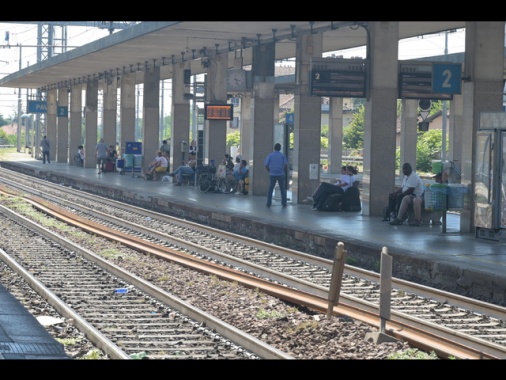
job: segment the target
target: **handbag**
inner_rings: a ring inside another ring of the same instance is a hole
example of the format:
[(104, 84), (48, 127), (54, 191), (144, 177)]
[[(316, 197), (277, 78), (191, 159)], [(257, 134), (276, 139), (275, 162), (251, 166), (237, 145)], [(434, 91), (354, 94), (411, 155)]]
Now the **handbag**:
[(220, 165), (218, 166), (217, 177), (220, 178), (225, 178), (226, 176), (226, 165)]

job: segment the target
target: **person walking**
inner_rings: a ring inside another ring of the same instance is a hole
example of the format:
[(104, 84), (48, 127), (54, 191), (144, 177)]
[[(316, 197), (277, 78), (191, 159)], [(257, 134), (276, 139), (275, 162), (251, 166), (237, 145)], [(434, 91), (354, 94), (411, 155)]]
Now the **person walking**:
[(98, 170), (98, 174), (105, 173), (104, 168), (105, 170), (105, 165), (107, 158), (108, 145), (105, 143), (103, 138), (101, 138), (97, 144), (96, 147), (96, 155)]
[(288, 161), (286, 156), (281, 151), (281, 144), (277, 142), (274, 146), (274, 151), (267, 155), (264, 161), (264, 165), (269, 174), (270, 181), (269, 185), (269, 189), (267, 195), (267, 201), (266, 206), (270, 208), (272, 201), (272, 194), (277, 181), (280, 188), (281, 193), (282, 207), (287, 207), (287, 193), (285, 177), (288, 166)]
[(46, 162), (46, 158), (47, 158), (47, 162), (50, 163), (50, 143), (45, 134), (43, 137), (43, 138), (40, 143), (40, 146), (42, 150), (43, 164), (47, 163)]

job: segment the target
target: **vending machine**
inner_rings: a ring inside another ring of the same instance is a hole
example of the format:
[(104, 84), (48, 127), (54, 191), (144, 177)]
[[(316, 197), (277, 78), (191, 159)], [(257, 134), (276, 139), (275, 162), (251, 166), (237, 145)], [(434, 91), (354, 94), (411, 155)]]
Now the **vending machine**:
[(474, 192), (476, 237), (499, 241), (506, 240), (506, 189), (506, 112), (485, 112), (480, 114), (480, 125), (476, 141), (476, 154), (474, 162), (475, 168), (475, 185)]

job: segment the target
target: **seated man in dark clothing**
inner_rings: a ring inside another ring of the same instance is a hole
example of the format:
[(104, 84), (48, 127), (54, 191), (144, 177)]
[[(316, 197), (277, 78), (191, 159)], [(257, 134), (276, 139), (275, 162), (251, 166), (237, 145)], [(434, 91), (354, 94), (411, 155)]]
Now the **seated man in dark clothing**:
[(320, 210), (327, 199), (330, 195), (335, 194), (343, 194), (349, 187), (353, 186), (355, 179), (354, 174), (357, 172), (353, 166), (343, 166), (341, 169), (342, 176), (337, 181), (335, 184), (323, 182), (321, 182), (315, 191), (312, 196), (313, 202), (313, 210)]

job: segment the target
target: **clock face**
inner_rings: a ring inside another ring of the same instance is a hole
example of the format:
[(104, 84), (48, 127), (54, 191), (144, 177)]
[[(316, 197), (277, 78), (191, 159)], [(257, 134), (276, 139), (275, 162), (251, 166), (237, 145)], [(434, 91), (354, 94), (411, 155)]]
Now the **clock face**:
[(423, 99), (419, 100), (419, 107), (422, 111), (426, 111), (430, 110), (432, 102), (428, 99)]
[(239, 69), (240, 70), (230, 70), (228, 73), (228, 87), (231, 89), (243, 89), (245, 88), (246, 80), (245, 72), (244, 71)]

